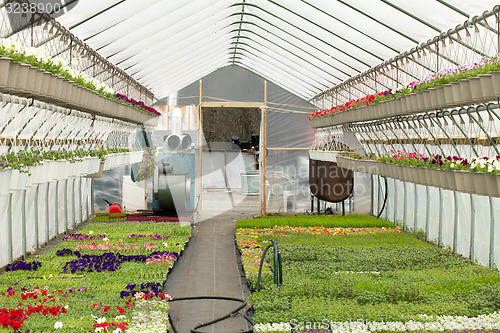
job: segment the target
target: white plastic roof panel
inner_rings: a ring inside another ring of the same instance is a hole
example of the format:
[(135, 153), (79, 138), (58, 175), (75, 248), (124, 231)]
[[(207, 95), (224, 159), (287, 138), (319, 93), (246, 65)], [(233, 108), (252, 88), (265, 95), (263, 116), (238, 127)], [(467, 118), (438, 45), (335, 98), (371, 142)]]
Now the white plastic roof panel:
[(470, 17), (492, 9), (499, 2), (490, 0), (283, 0), (82, 0), (71, 10), (57, 19), (76, 35), (155, 93), (157, 98), (163, 98), (219, 68), (229, 65), (241, 66), (256, 73), (305, 99), (310, 99), (318, 93), (397, 55), (465, 21)]

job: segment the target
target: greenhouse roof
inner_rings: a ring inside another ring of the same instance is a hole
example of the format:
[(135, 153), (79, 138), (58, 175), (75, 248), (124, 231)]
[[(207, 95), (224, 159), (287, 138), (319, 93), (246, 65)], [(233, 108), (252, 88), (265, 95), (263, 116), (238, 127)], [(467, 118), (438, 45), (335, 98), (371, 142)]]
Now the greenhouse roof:
[(412, 48), (484, 11), (493, 9), (497, 2), (492, 0), (421, 0), (417, 1), (399, 0), (238, 0), (87, 0), (78, 2), (66, 0), (69, 10), (57, 19), (74, 34), (151, 90), (160, 99), (224, 66), (237, 65), (252, 71), (305, 99), (310, 99), (319, 93), (386, 60)]

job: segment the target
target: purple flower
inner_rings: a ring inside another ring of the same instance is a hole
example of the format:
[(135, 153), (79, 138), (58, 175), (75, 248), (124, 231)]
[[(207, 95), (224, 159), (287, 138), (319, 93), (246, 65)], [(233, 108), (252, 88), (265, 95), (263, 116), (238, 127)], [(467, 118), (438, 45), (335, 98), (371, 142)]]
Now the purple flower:
[(11, 271), (24, 270), (32, 270), (36, 271), (38, 268), (42, 266), (41, 262), (37, 261), (33, 261), (29, 263), (22, 261), (20, 261), (15, 263), (7, 265), (5, 271), (7, 272)]

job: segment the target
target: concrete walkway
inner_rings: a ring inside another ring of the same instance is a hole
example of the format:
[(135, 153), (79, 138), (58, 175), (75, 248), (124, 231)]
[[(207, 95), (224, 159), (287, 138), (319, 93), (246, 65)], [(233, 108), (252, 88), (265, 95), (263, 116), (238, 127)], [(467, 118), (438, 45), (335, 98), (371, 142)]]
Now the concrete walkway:
[[(199, 222), (195, 224), (193, 235), (187, 247), (168, 278), (166, 284), (165, 291), (174, 298), (202, 296), (225, 296), (248, 300), (249, 292), (248, 287), (243, 283), (237, 262), (237, 252), (234, 240), (235, 226), (235, 221), (239, 219), (250, 218), (259, 212), (259, 202), (258, 197), (240, 197), (236, 194), (231, 194), (231, 202), (236, 204), (232, 209), (225, 211), (228, 207), (226, 203), (230, 193), (204, 193), (203, 212)], [(200, 323), (210, 321), (216, 318), (229, 313), (242, 304), (237, 302), (216, 300), (188, 300), (184, 301), (172, 302), (170, 306), (170, 316), (178, 333), (187, 333)], [(198, 331), (216, 333), (248, 331), (251, 327), (242, 316), (238, 315), (210, 326), (200, 328)]]

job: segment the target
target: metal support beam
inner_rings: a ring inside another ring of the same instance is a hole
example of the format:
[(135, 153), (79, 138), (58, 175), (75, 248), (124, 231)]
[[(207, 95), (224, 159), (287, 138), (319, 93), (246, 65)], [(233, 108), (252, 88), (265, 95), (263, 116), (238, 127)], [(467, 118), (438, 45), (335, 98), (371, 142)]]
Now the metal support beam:
[(79, 206), (79, 219), (80, 223), (83, 223), (83, 219), (82, 194), (82, 179), (83, 178), (79, 177), (79, 192), (78, 190), (79, 203), (78, 208)]
[(54, 212), (55, 232), (55, 237), (57, 238), (59, 235), (59, 194), (59, 182), (57, 179), (55, 182), (54, 207)]
[(407, 182), (405, 181), (403, 181), (404, 194), (403, 195), (403, 232), (406, 232), (407, 228), (407, 188)]
[(489, 197), (490, 215), (490, 227), (489, 254), (489, 267), (495, 267), (495, 253), (494, 255), (495, 247), (495, 217), (494, 200), (496, 200), (492, 197)]
[(453, 240), (453, 252), (457, 253), (458, 251), (458, 226), (459, 212), (458, 197), (459, 193), (460, 192), (454, 191), (454, 221)]
[(444, 206), (443, 197), (442, 188), (439, 188), (439, 214), (438, 212), (439, 220), (438, 239), (438, 246), (440, 246), (440, 248), (443, 244), (442, 238), (444, 221), (443, 222)]
[(469, 258), (471, 262), (475, 262), (475, 241), (476, 221), (476, 210), (474, 196), (473, 194), (470, 194), (471, 212), (471, 219), (470, 240), (470, 251)]
[(76, 178), (73, 178), (72, 181), (72, 186), (73, 188), (71, 192), (72, 194), (72, 223), (73, 229), (76, 225), (76, 205), (75, 201), (76, 199), (75, 194), (76, 190), (75, 186), (76, 182)]
[(370, 216), (374, 216), (375, 215), (374, 212), (374, 176), (373, 174), (370, 174), (370, 192), (371, 190), (370, 199)]
[(23, 260), (27, 258), (27, 254), (26, 225), (26, 190), (24, 190), (20, 192), (21, 198), (21, 240)]
[(67, 202), (68, 204), (67, 197), (67, 189), (69, 181), (69, 179), (66, 179), (64, 182), (64, 222), (65, 232), (67, 235), (69, 230), (68, 223), (68, 207)]
[(39, 248), (39, 218), (38, 214), (39, 204), (39, 184), (35, 184), (35, 188), (34, 207), (34, 222), (35, 242), (35, 249), (38, 250)]
[(45, 202), (45, 221), (46, 225), (45, 238), (46, 245), (48, 245), (50, 240), (50, 229), (49, 210), (49, 198), (50, 182), (48, 182), (47, 185), (46, 189)]
[(394, 191), (394, 224), (396, 227), (397, 219), (397, 213), (398, 209), (397, 202), (398, 195), (397, 194), (397, 180), (395, 179), (393, 179)]
[(425, 240), (428, 241), (429, 241), (430, 214), (430, 190), (429, 186), (426, 186), (426, 194), (427, 198), (426, 203), (426, 216), (425, 235)]
[(412, 233), (416, 234), (418, 230), (418, 209), (416, 208), (420, 207), (418, 205), (418, 187), (416, 183), (414, 183), (414, 219), (413, 217), (414, 225), (414, 232)]
[(12, 227), (12, 212), (13, 214), (12, 205), (12, 198), (13, 194), (9, 192), (8, 196), (7, 211), (7, 232), (6, 230), (7, 236), (7, 249), (8, 263), (11, 264), (13, 263), (13, 248)]

